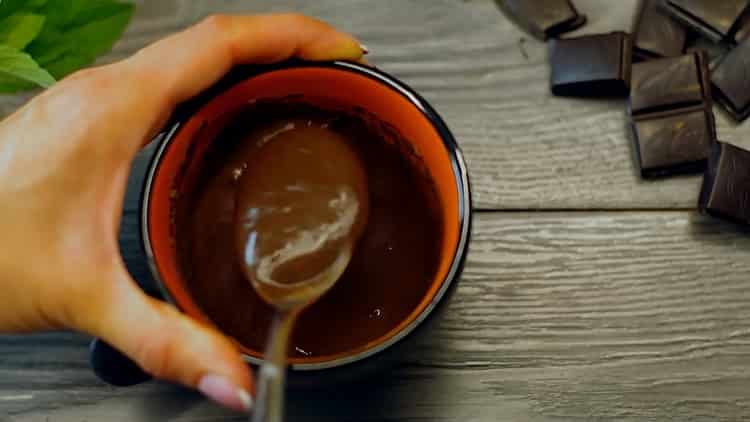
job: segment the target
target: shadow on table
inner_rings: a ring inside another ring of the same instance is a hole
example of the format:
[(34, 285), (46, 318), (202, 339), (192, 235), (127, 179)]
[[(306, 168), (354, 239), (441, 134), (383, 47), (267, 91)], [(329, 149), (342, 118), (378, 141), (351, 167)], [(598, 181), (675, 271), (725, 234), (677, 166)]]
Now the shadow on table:
[(741, 224), (724, 221), (716, 218), (700, 214), (696, 212), (690, 217), (690, 235), (693, 239), (717, 245), (732, 245), (732, 248), (750, 251), (750, 227)]
[[(354, 384), (348, 384), (322, 389), (293, 390), (289, 393), (287, 405), (287, 420), (304, 421), (355, 420), (359, 421), (388, 419), (387, 415), (397, 415), (405, 405), (394, 390), (397, 382), (381, 377)], [(150, 388), (152, 394), (140, 392), (137, 397), (111, 399), (96, 405), (96, 409), (80, 409), (77, 416), (97, 417), (107, 415), (110, 421), (124, 420), (148, 422), (185, 421), (246, 421), (247, 417), (221, 408), (204, 399), (200, 394), (180, 387), (163, 384)], [(68, 419), (61, 418), (59, 422), (67, 422)]]

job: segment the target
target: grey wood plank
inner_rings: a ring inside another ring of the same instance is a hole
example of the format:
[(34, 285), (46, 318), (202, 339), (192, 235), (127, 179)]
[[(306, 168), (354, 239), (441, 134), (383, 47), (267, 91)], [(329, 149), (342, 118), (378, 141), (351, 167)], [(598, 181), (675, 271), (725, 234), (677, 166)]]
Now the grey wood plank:
[[(212, 12), (247, 13), (296, 10), (324, 19), (361, 37), (372, 50), (371, 60), (382, 68), (405, 80), (432, 101), (445, 118), (464, 148), (473, 178), (476, 203), (480, 209), (694, 209), (699, 185), (699, 177), (687, 177), (655, 182), (642, 182), (633, 169), (631, 145), (625, 122), (625, 101), (592, 101), (556, 98), (549, 94), (546, 46), (523, 33), (506, 20), (491, 0), (382, 0), (375, 3), (370, 0), (325, 0), (321, 1), (281, 0), (271, 2), (260, 0), (140, 0), (138, 13), (125, 38), (103, 62), (120, 59), (166, 34), (183, 28)], [(607, 2), (599, 0), (583, 0), (576, 3), (589, 17), (589, 24), (576, 33), (598, 32), (629, 28), (634, 0)], [(750, 148), (750, 125), (734, 126), (723, 113), (717, 111), (720, 138)], [(10, 112), (28, 97), (0, 98), (0, 115)]]
[[(481, 420), (554, 421), (566, 420), (589, 421), (745, 420), (750, 417), (750, 287), (747, 276), (750, 272), (750, 231), (682, 211), (627, 213), (482, 213), (477, 216), (472, 247), (464, 276), (444, 315), (402, 355), (401, 363), (384, 382), (366, 382), (332, 391), (295, 393), (291, 401), (292, 420), (425, 421)], [(86, 368), (85, 338), (68, 334), (36, 337), (0, 337), (0, 409), (16, 421), (202, 421), (243, 420), (210, 405), (194, 394), (157, 383), (130, 389), (105, 388)], [(133, 250), (134, 239), (125, 238), (126, 249)], [(132, 224), (133, 214), (126, 214), (126, 224)]]
[[(431, 336), (417, 339), (414, 350), (404, 355), (402, 364), (385, 383), (368, 383), (331, 392), (295, 393), (291, 403), (291, 420), (507, 420), (530, 421), (567, 420), (741, 420), (750, 418), (748, 352), (748, 256), (750, 232), (684, 212), (596, 213), (480, 214), (466, 274), (444, 318), (438, 321)], [(692, 208), (698, 181), (695, 177), (656, 183), (638, 183), (629, 166), (629, 145), (623, 131), (622, 102), (585, 102), (550, 98), (546, 92), (545, 48), (506, 23), (489, 1), (381, 1), (384, 9), (372, 10), (373, 3), (361, 1), (278, 2), (161, 0), (140, 2), (139, 14), (125, 39), (105, 61), (121, 58), (166, 33), (177, 30), (211, 11), (248, 12), (295, 9), (324, 18), (363, 37), (373, 51), (373, 60), (415, 86), (437, 105), (464, 145), (472, 171), (478, 204), (482, 209), (553, 208)], [(191, 393), (158, 383), (120, 390), (102, 385), (86, 367), (86, 338), (68, 333), (27, 337), (0, 337), (0, 421), (83, 421), (87, 420), (170, 421), (245, 420), (222, 411)], [(138, 243), (135, 212), (142, 171), (149, 157), (143, 153), (130, 180), (121, 236), (122, 251), (132, 274), (141, 281), (149, 278)], [(580, 0), (576, 3), (593, 21), (581, 32), (610, 30), (627, 24), (625, 3)], [(720, 116), (720, 136), (747, 146), (747, 124), (734, 129)], [(27, 96), (0, 100), (0, 115), (20, 105)]]

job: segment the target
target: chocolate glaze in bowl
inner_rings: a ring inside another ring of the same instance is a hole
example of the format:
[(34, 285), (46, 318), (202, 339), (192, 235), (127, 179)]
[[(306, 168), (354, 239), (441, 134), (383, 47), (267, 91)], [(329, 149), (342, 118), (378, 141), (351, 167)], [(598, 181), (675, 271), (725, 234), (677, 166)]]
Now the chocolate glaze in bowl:
[[(308, 105), (306, 100), (283, 99), (274, 101), (258, 101), (237, 112), (228, 126), (217, 133), (217, 138), (202, 156), (190, 187), (182, 186), (175, 200), (175, 239), (180, 260), (180, 270), (190, 294), (202, 312), (220, 329), (237, 340), (249, 355), (259, 357), (267, 337), (273, 311), (253, 290), (241, 271), (241, 263), (234, 255), (234, 218), (236, 208), (237, 174), (254, 164), (256, 147), (274, 134), (300, 124), (324, 127), (330, 132), (340, 134), (351, 144), (365, 170), (370, 199), (368, 223), (345, 273), (332, 289), (299, 316), (288, 352), (292, 363), (326, 362), (347, 354), (363, 351), (398, 327), (418, 305), (429, 290), (440, 263), (443, 214), (433, 184), (422, 162), (403, 148), (407, 143), (393, 132), (384, 133), (372, 117), (363, 112), (331, 111)], [(339, 156), (323, 157), (336, 167)]]

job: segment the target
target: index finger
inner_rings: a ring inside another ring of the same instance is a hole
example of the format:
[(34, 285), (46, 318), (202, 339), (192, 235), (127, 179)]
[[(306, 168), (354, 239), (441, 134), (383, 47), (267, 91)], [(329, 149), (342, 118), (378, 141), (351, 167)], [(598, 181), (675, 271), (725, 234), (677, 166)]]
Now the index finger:
[(338, 31), (324, 22), (297, 14), (279, 14), (273, 15), (237, 16), (215, 15), (188, 29), (164, 39), (142, 50), (127, 61), (142, 75), (147, 74), (149, 78), (157, 78), (153, 83), (165, 86), (165, 93), (171, 107), (195, 96), (216, 82), (235, 65), (254, 63), (271, 63), (294, 57), (310, 60), (357, 60), (362, 58), (364, 47), (351, 35)]

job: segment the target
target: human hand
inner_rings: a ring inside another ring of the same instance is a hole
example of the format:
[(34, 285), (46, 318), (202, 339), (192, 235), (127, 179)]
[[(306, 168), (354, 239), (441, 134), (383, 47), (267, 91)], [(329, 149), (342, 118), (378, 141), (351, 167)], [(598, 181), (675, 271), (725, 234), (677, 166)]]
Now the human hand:
[(195, 388), (224, 405), (239, 410), (248, 410), (252, 388), (251, 374), (234, 344), (214, 329), (186, 317), (167, 304), (149, 298), (136, 285), (127, 272), (118, 249), (117, 234), (125, 188), (131, 163), (138, 150), (162, 127), (175, 106), (191, 98), (217, 81), (235, 64), (276, 62), (293, 56), (308, 60), (361, 59), (363, 49), (355, 39), (315, 20), (296, 15), (267, 15), (243, 17), (214, 16), (187, 30), (167, 38), (118, 63), (81, 71), (63, 80), (0, 123), (0, 277), (0, 332), (20, 333), (56, 329), (75, 329), (103, 339), (137, 362), (149, 374)]

